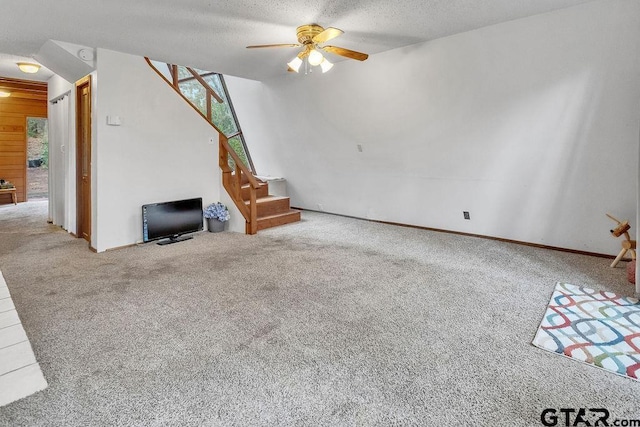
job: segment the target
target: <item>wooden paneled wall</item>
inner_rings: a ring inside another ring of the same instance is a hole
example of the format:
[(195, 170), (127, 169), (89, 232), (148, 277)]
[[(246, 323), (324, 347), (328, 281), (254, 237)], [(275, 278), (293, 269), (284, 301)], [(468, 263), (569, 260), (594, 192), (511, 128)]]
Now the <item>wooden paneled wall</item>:
[[(0, 77), (0, 90), (10, 92), (11, 96), (7, 98), (0, 98), (0, 178), (9, 181), (16, 185), (18, 202), (26, 201), (27, 197), (27, 117), (47, 117), (47, 83), (35, 82), (4, 78)], [(0, 198), (0, 204), (11, 203), (10, 196), (3, 194)]]

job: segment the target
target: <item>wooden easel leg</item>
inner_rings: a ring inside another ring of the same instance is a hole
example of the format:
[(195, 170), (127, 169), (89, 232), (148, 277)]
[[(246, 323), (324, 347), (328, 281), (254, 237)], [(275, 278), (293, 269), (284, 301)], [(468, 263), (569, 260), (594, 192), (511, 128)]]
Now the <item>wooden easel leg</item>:
[(627, 250), (626, 248), (623, 248), (618, 255), (611, 264), (610, 267), (615, 267), (618, 263), (623, 257), (626, 254)]

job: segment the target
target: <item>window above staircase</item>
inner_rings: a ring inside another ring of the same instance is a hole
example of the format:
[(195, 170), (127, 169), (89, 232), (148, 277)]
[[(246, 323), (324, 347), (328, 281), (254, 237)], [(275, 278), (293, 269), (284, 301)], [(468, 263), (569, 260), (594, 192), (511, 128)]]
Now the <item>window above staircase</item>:
[[(252, 161), (237, 117), (222, 74), (179, 65), (169, 64), (159, 61), (149, 60), (150, 65), (166, 78), (174, 87), (220, 131), (225, 135), (229, 144), (238, 155), (244, 164), (254, 174), (255, 168)], [(229, 163), (231, 168), (235, 170), (234, 161), (230, 156)]]

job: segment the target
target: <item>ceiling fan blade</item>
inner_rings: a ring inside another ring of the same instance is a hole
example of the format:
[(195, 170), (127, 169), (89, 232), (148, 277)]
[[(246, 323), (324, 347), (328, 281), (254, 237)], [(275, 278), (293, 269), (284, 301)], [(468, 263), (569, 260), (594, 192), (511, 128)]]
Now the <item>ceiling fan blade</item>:
[(298, 47), (302, 45), (298, 44), (269, 44), (267, 45), (255, 45), (247, 46), (246, 48), (250, 49), (257, 48), (264, 48), (283, 47)]
[(313, 42), (318, 44), (319, 43), (324, 43), (330, 40), (343, 34), (343, 31), (337, 28), (329, 27), (323, 31), (312, 38)]
[(331, 46), (326, 46), (322, 48), (322, 49), (328, 52), (335, 54), (352, 59), (363, 61), (368, 58), (368, 54), (363, 53), (343, 48), (339, 47)]

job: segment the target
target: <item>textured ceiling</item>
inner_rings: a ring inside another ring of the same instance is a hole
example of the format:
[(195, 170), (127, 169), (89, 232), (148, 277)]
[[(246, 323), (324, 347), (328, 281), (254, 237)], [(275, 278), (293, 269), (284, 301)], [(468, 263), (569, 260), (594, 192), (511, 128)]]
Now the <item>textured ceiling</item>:
[[(0, 53), (28, 57), (36, 53), (48, 38), (93, 47), (99, 47), (259, 80), (286, 73), (286, 63), (297, 53), (295, 49), (247, 50), (246, 44), (296, 43), (295, 28), (299, 25), (311, 23), (340, 28), (346, 33), (330, 43), (370, 54), (450, 35), (498, 23), (585, 3), (592, 0), (341, 0), (243, 0), (227, 1), (205, 0), (28, 0), (2, 0), (3, 12), (0, 16)], [(340, 57), (330, 57), (335, 62), (340, 62)]]

